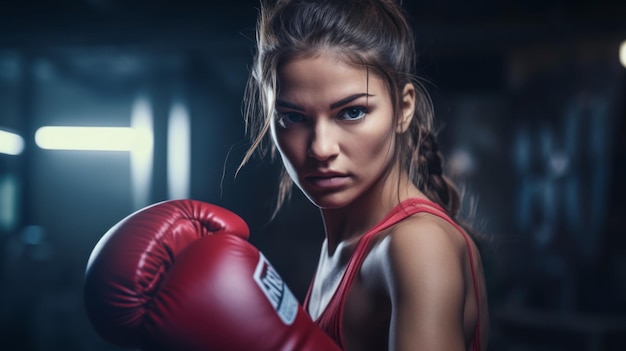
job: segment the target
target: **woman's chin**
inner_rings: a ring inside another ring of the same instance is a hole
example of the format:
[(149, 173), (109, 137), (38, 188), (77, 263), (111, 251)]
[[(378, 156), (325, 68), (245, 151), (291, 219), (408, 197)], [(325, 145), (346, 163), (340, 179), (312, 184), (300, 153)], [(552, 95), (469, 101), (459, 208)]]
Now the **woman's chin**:
[(306, 194), (307, 197), (312, 204), (321, 209), (336, 209), (340, 208), (345, 207), (348, 203), (345, 198), (340, 198), (337, 196), (327, 196), (329, 195), (321, 196), (313, 196)]

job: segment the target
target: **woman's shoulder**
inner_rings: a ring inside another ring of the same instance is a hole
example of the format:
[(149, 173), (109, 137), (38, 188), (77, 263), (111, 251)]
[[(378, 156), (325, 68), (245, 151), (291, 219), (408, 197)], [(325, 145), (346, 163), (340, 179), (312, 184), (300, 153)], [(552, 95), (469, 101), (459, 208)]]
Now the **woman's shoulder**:
[(452, 254), (457, 257), (461, 258), (467, 249), (464, 235), (458, 229), (446, 220), (437, 216), (427, 213), (419, 213), (413, 215), (398, 223), (385, 235), (383, 248), (388, 251), (389, 257), (402, 256), (403, 254), (413, 256), (419, 254), (423, 256), (429, 257), (435, 254), (440, 254), (446, 257)]
[(426, 213), (420, 213), (410, 216), (383, 233), (370, 252), (363, 267), (372, 272), (377, 271), (378, 281), (386, 285), (392, 282), (396, 284), (404, 282), (409, 284), (433, 280), (439, 280), (443, 277), (454, 278), (462, 274), (467, 252), (467, 247), (462, 235), (455, 227), (443, 219)]

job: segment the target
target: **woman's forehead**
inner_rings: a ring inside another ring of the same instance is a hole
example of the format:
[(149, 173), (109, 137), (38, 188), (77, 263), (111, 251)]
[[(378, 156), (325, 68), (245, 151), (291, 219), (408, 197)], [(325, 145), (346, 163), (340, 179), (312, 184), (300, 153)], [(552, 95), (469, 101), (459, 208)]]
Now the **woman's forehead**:
[(362, 92), (381, 94), (385, 92), (386, 86), (380, 77), (371, 73), (366, 66), (356, 66), (335, 55), (320, 54), (315, 56), (295, 58), (285, 62), (278, 71), (278, 82), (281, 95), (297, 91), (309, 94), (322, 94), (327, 93), (332, 95)]

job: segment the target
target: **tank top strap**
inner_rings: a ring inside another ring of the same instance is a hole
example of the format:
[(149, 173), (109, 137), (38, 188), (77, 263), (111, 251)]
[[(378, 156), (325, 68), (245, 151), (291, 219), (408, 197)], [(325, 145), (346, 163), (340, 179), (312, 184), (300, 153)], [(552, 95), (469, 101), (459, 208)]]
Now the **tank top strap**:
[(414, 214), (421, 212), (432, 212), (434, 211), (444, 213), (443, 209), (438, 205), (428, 200), (417, 198), (412, 198), (402, 202), (390, 211), (378, 224), (373, 227), (361, 237), (353, 254), (348, 264), (345, 274), (347, 279), (342, 279), (343, 281), (350, 282), (358, 270), (367, 254), (370, 243), (374, 236), (382, 231), (391, 227)]
[(412, 215), (417, 212), (426, 212), (432, 214), (441, 218), (448, 222), (460, 232), (466, 244), (468, 252), (473, 285), (474, 289), (475, 301), (477, 309), (477, 318), (476, 325), (474, 329), (474, 338), (469, 350), (474, 351), (481, 351), (480, 324), (481, 319), (480, 316), (480, 298), (474, 253), (472, 249), (470, 237), (464, 229), (448, 215), (446, 211), (442, 207), (431, 201), (414, 198), (401, 203), (399, 207), (409, 207), (417, 210), (415, 211), (410, 211)]
[[(360, 266), (365, 255), (370, 242), (374, 235), (396, 224), (402, 220), (418, 212), (429, 209), (427, 207), (433, 207), (439, 211), (443, 212), (443, 209), (435, 203), (425, 199), (417, 198), (411, 198), (402, 202), (391, 210), (386, 216), (360, 238), (354, 253), (350, 258), (347, 269), (344, 273), (337, 290), (341, 287), (348, 276), (354, 276), (355, 270)], [(304, 300), (304, 306), (308, 307), (311, 291), (313, 284), (310, 284)]]
[(391, 227), (414, 214), (421, 212), (430, 212), (445, 213), (443, 209), (435, 203), (426, 199), (416, 198), (410, 198), (402, 202), (392, 209), (381, 221), (362, 236), (358, 243), (354, 253), (349, 262), (343, 277), (337, 290), (342, 292), (336, 300), (341, 309), (338, 313), (337, 320), (338, 333), (341, 345), (343, 348), (343, 335), (340, 328), (343, 324), (343, 308), (348, 294), (347, 293), (355, 276), (358, 272), (369, 250), (370, 243), (376, 234)]

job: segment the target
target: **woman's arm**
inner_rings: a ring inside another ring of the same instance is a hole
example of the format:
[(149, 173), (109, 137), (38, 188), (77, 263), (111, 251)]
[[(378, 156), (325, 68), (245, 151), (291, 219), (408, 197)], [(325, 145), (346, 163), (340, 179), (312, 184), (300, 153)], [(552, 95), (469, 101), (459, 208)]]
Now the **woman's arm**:
[(464, 278), (464, 250), (459, 233), (444, 227), (435, 220), (422, 217), (418, 217), (396, 227), (386, 239), (387, 255), (385, 278), (392, 304), (392, 311), (389, 340), (389, 351), (427, 350), (432, 351), (443, 350), (450, 351), (466, 349), (464, 334), (463, 317), (466, 284)]

